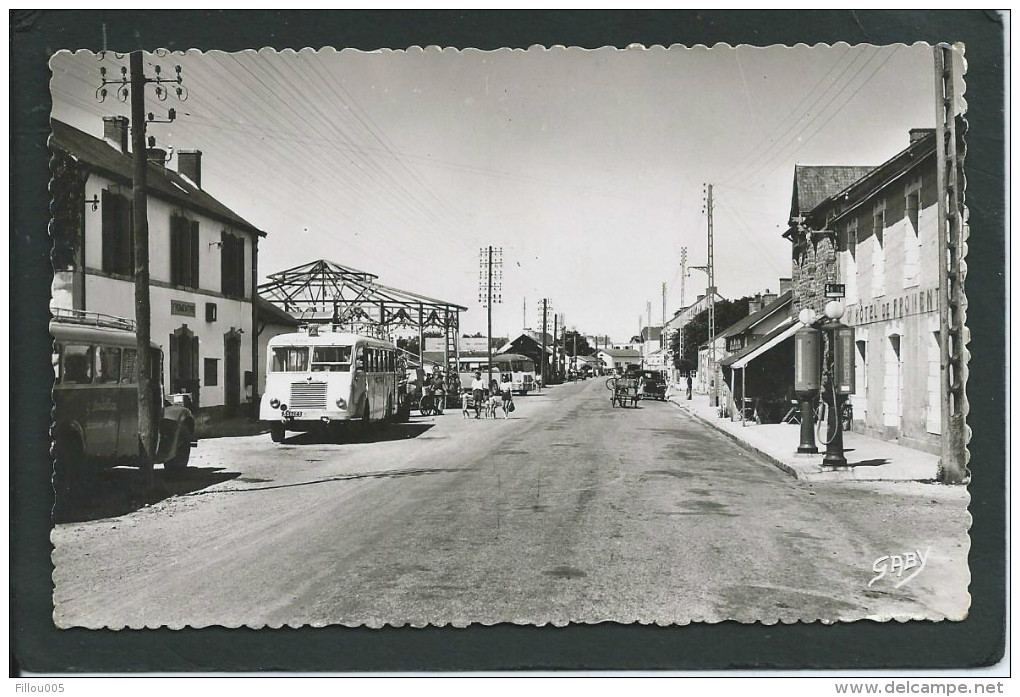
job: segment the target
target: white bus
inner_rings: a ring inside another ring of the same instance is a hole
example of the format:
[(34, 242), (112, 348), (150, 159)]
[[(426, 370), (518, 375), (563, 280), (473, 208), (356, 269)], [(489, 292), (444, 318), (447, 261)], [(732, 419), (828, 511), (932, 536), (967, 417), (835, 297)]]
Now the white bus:
[(510, 374), (512, 378), (512, 390), (522, 395), (526, 395), (529, 391), (535, 389), (535, 363), (525, 355), (508, 353), (495, 355), (493, 359), (494, 365), (499, 367), (503, 374)]
[(402, 371), (396, 347), (389, 342), (349, 333), (337, 333), (313, 325), (305, 332), (283, 334), (272, 338), (268, 344), (266, 385), (260, 406), (260, 420), (269, 423), (272, 441), (283, 442), (287, 431), (308, 431), (321, 427), (337, 437), (345, 426), (367, 427), (370, 423), (392, 420), (401, 408), (398, 391)]
[[(458, 372), (462, 389), (470, 389), (476, 371), (481, 372), (481, 376), (484, 381), (488, 379), (488, 360), (486, 355), (478, 356), (466, 356), (462, 354), (460, 358)], [(494, 359), (492, 370), (492, 379), (500, 384), (502, 379), (502, 374), (500, 369)], [(486, 391), (488, 391), (488, 385), (486, 385)]]

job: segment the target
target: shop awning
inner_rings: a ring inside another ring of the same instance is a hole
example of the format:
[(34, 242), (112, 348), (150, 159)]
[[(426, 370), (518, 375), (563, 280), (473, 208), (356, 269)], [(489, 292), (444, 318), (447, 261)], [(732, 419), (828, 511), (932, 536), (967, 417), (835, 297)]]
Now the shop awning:
[(789, 319), (764, 336), (756, 342), (719, 361), (720, 365), (734, 369), (742, 369), (749, 363), (793, 335), (802, 325), (790, 317)]

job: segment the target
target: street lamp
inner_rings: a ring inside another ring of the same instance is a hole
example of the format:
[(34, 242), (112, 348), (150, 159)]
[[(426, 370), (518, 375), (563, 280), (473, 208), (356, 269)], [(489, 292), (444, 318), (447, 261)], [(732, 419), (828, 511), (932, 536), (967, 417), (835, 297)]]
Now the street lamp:
[(824, 312), (827, 320), (821, 327), (826, 332), (827, 344), (825, 365), (826, 373), (821, 399), (828, 405), (826, 451), (822, 463), (824, 467), (844, 468), (848, 465), (844, 452), (841, 412), (841, 407), (847, 395), (852, 394), (854, 387), (854, 330), (838, 321), (844, 316), (845, 309), (842, 303), (834, 299), (825, 305)]

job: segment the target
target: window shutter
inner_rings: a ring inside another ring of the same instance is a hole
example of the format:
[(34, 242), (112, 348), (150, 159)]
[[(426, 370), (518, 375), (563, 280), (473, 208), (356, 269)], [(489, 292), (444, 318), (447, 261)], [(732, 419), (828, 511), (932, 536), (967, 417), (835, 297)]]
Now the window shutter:
[(245, 275), (244, 271), (245, 265), (245, 246), (243, 238), (239, 237), (235, 240), (236, 256), (236, 286), (237, 296), (241, 298), (245, 297), (245, 285), (244, 281)]
[[(191, 287), (198, 288), (199, 284), (199, 221), (192, 221), (190, 225), (190, 265)], [(196, 352), (195, 375), (197, 375), (197, 350)]]
[(115, 262), (117, 253), (116, 246), (117, 239), (116, 232), (116, 222), (115, 197), (107, 190), (103, 190), (101, 199), (102, 217), (102, 258), (101, 262), (102, 270), (106, 272), (113, 272), (116, 266)]
[(171, 269), (170, 278), (171, 284), (175, 285), (180, 284), (180, 246), (178, 224), (178, 217), (172, 214), (170, 228), (170, 263)]

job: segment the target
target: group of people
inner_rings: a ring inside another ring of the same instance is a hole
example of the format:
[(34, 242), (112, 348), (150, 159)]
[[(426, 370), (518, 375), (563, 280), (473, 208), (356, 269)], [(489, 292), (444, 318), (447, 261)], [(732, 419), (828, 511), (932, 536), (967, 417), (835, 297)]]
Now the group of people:
[(461, 393), (462, 418), (469, 418), (472, 406), (474, 410), (474, 418), (479, 419), (484, 412), (485, 418), (496, 418), (498, 411), (502, 409), (504, 419), (509, 419), (509, 415), (515, 408), (512, 397), (512, 381), (510, 375), (502, 375), (502, 383), (493, 378), (489, 385), (487, 395), (485, 382), (482, 378), (481, 371), (475, 371), (470, 390), (466, 389)]

